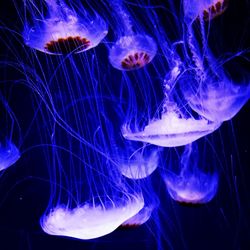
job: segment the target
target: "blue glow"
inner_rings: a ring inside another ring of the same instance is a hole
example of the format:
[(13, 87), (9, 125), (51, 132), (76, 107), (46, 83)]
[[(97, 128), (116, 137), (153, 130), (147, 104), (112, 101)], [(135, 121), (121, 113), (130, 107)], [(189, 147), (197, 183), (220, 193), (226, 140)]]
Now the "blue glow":
[[(249, 153), (249, 122), (246, 118), (248, 101), (250, 96), (249, 47), (245, 33), (249, 33), (248, 29), (238, 32), (244, 37), (238, 38), (232, 18), (240, 13), (234, 13), (234, 5), (243, 4), (226, 0), (152, 0), (110, 0), (25, 0), (20, 3), (16, 0), (10, 3), (16, 22), (5, 26), (1, 19), (0, 52), (0, 96), (4, 109), (0, 108), (0, 147), (0, 185), (0, 210), (12, 202), (18, 203), (16, 210), (29, 215), (20, 216), (24, 221), (34, 211), (33, 223), (40, 223), (41, 236), (72, 243), (74, 237), (82, 249), (95, 248), (100, 243), (105, 245), (102, 249), (120, 249), (125, 241), (134, 241), (137, 249), (201, 249), (205, 248), (216, 249), (218, 240), (223, 234), (222, 242), (230, 235), (237, 249), (241, 249), (241, 234), (248, 235), (244, 218), (249, 207), (249, 183), (244, 178), (249, 176), (247, 157)], [(215, 246), (210, 246), (210, 233), (216, 224), (219, 233), (213, 239)], [(3, 171), (17, 162), (21, 167)], [(33, 206), (27, 205), (31, 195), (35, 197)], [(190, 227), (190, 221), (198, 223), (200, 227)], [(142, 238), (136, 236), (143, 232), (147, 233)], [(111, 245), (116, 238), (119, 245)], [(134, 248), (124, 244), (124, 249)], [(199, 248), (193, 247), (200, 240)], [(12, 216), (15, 205), (10, 208)], [(128, 231), (133, 237), (127, 236)]]

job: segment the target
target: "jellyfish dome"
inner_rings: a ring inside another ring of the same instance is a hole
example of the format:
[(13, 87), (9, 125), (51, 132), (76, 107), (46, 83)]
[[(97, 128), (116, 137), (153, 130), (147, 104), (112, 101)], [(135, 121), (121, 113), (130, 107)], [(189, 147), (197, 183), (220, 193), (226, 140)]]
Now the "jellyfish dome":
[(140, 196), (136, 197), (132, 197), (120, 198), (112, 200), (109, 196), (105, 199), (99, 198), (97, 204), (95, 200), (73, 209), (68, 209), (67, 207), (59, 206), (50, 211), (50, 213), (42, 218), (41, 222), (41, 226), (46, 233), (53, 235), (67, 236), (86, 240), (100, 237), (110, 233), (118, 227), (125, 221), (137, 214), (144, 206), (144, 199)]
[(127, 161), (125, 165), (125, 163), (121, 163), (119, 167), (119, 169), (124, 176), (130, 179), (143, 179), (151, 175), (155, 170), (158, 166), (159, 159), (158, 150), (154, 150), (154, 151), (148, 153), (148, 155), (144, 155), (147, 153), (143, 152), (135, 152)]
[[(190, 76), (185, 79), (185, 76), (182, 85), (184, 96), (188, 102), (189, 106), (196, 112), (203, 117), (211, 121), (217, 122), (221, 122), (229, 120), (233, 118), (240, 110), (249, 99), (250, 95), (250, 87), (244, 83), (236, 84), (231, 81), (225, 76), (217, 80), (213, 80), (212, 76), (209, 80), (207, 76), (205, 81), (201, 83), (192, 76)], [(223, 73), (220, 74), (223, 76)]]
[(218, 175), (216, 171), (208, 171), (202, 170), (198, 168), (199, 154), (198, 148), (196, 143), (186, 145), (180, 161), (181, 169), (179, 174), (175, 174), (174, 172), (170, 171), (164, 176), (164, 180), (166, 184), (169, 195), (170, 194), (171, 198), (178, 202), (185, 204), (201, 204), (209, 202), (215, 195), (217, 191), (218, 185)]
[(129, 129), (123, 126), (123, 135), (126, 139), (145, 142), (164, 147), (173, 147), (182, 146), (190, 143), (202, 137), (211, 133), (217, 129), (222, 123), (211, 122), (204, 118), (199, 119), (195, 119), (191, 117), (187, 118), (181, 116), (173, 111), (171, 111), (163, 114), (162, 115), (161, 119), (151, 121), (144, 129), (143, 131), (137, 132), (133, 132)]
[(37, 50), (50, 54), (65, 54), (73, 52), (78, 53), (85, 51), (97, 46), (106, 35), (108, 33), (107, 26), (104, 20), (96, 13), (94, 15), (90, 15), (86, 10), (82, 10), (78, 13), (76, 13), (68, 7), (61, 0), (59, 4), (52, 0), (47, 1), (50, 14), (48, 18), (34, 19), (34, 25), (26, 25), (24, 29), (23, 36), (26, 45)]
[(180, 176), (173, 174), (169, 175), (165, 180), (167, 187), (168, 193), (170, 194), (171, 198), (178, 202), (182, 203), (195, 204), (201, 204), (209, 202), (214, 196), (217, 190), (218, 184), (218, 174), (207, 174), (201, 171), (197, 172), (189, 175), (180, 175)]
[(132, 70), (144, 67), (146, 64), (150, 63), (156, 54), (157, 50), (157, 46), (155, 42), (151, 37), (147, 35), (138, 34), (134, 35), (125, 36), (121, 37), (113, 46), (110, 50), (109, 59), (112, 66), (120, 70)]
[(0, 144), (0, 171), (6, 169), (15, 163), (20, 157), (20, 153), (18, 149), (12, 142), (8, 141), (4, 143), (2, 141)]
[(189, 20), (193, 20), (197, 18), (198, 17), (202, 17), (207, 21), (212, 19), (222, 14), (227, 9), (229, 0), (203, 0), (199, 1), (195, 0), (185, 0), (183, 1), (184, 7), (183, 5), (185, 17), (189, 19)]

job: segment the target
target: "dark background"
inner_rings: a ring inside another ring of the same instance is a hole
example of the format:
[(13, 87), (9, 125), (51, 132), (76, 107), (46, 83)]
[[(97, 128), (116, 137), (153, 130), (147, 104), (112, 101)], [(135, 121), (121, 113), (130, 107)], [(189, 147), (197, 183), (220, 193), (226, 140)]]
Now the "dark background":
[[(189, 249), (240, 249), (245, 250), (250, 249), (250, 143), (250, 103), (248, 102), (232, 121), (224, 123), (220, 129), (210, 136), (217, 143), (216, 148), (221, 148), (218, 152), (224, 165), (220, 172), (220, 181), (218, 193), (210, 203), (200, 207), (184, 207), (174, 202), (169, 198), (162, 182), (158, 183), (158, 192), (160, 203), (158, 210), (154, 212), (151, 218), (146, 224), (136, 228), (118, 229), (111, 234), (95, 240), (85, 241), (47, 235), (42, 231), (39, 225), (39, 220), (48, 204), (50, 188), (50, 183), (48, 177), (48, 171), (39, 165), (43, 156), (35, 150), (32, 155), (25, 151), (35, 141), (33, 132), (25, 138), (25, 145), (20, 142), (18, 133), (13, 135), (13, 139), (16, 144), (21, 146), (21, 159), (6, 171), (2, 172), (0, 178), (0, 250), (21, 249), (60, 249), (64, 250), (93, 249)], [(250, 48), (249, 37), (249, 3), (245, 1), (231, 1), (228, 9), (225, 13), (223, 19), (219, 17), (215, 22), (223, 23), (223, 29), (213, 29), (210, 39), (215, 53), (224, 53), (229, 50), (233, 52)], [(8, 83), (13, 79), (18, 79), (18, 72), (9, 70), (1, 63), (1, 75), (0, 90), (2, 94), (8, 101), (10, 106), (18, 118), (23, 131), (29, 131), (27, 122), (32, 115), (24, 111), (29, 110), (32, 98), (28, 96), (25, 88), (20, 87), (12, 91), (13, 85)], [(13, 3), (1, 1), (0, 5), (1, 35), (0, 39), (1, 61), (9, 61), (10, 50), (17, 50), (20, 56), (23, 52), (20, 43), (20, 39), (14, 39), (8, 28), (21, 31), (22, 27), (19, 16)], [(241, 74), (233, 66), (228, 65), (233, 77), (240, 80)], [(240, 60), (235, 63), (242, 68), (244, 72), (249, 72), (250, 66)], [(0, 125), (3, 134), (8, 134), (7, 130), (9, 126)], [(152, 178), (158, 181), (160, 173), (156, 171)], [(5, 116), (1, 115), (0, 123), (2, 124)], [(4, 107), (0, 106), (1, 113), (4, 114)], [(105, 48), (100, 45), (99, 51)], [(221, 39), (216, 39), (219, 33)], [(157, 0), (157, 4), (164, 4)]]

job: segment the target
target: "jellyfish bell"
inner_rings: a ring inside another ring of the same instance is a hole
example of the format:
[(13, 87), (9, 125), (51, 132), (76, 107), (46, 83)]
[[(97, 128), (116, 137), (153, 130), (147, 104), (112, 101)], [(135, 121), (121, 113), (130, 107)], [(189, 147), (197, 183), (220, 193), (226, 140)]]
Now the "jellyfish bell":
[(106, 23), (96, 12), (95, 15), (90, 15), (87, 11), (83, 10), (77, 14), (61, 1), (60, 4), (53, 0), (47, 0), (50, 16), (46, 18), (34, 19), (34, 26), (26, 25), (23, 32), (23, 37), (26, 45), (37, 50), (50, 54), (57, 54), (59, 55), (73, 52), (78, 53), (85, 51), (97, 46), (106, 35), (108, 32)]
[(164, 180), (166, 184), (167, 190), (172, 199), (180, 203), (185, 204), (203, 204), (209, 202), (215, 195), (217, 191), (218, 185), (218, 176), (217, 171), (213, 170), (202, 170), (198, 168), (199, 158), (199, 153), (197, 143), (195, 143), (186, 145), (181, 157), (180, 164), (181, 168), (179, 174), (176, 174), (172, 171), (168, 170), (164, 176)]
[(235, 116), (248, 100), (250, 91), (249, 92), (249, 87), (243, 86), (238, 86), (231, 84), (222, 83), (218, 83), (217, 86), (211, 86), (207, 85), (201, 90), (200, 90), (198, 94), (188, 97), (189, 103), (192, 109), (204, 117), (212, 121), (226, 121), (231, 119)]
[(191, 21), (195, 20), (197, 17), (202, 18), (206, 21), (212, 20), (214, 18), (224, 13), (228, 6), (229, 0), (203, 0), (199, 1), (195, 0), (184, 0), (183, 3), (184, 14), (186, 18), (187, 19)]
[(155, 56), (157, 51), (157, 46), (155, 40), (144, 32), (142, 27), (137, 20), (133, 20), (132, 16), (126, 8), (121, 0), (113, 0), (111, 2), (114, 14), (116, 12), (116, 24), (113, 28), (115, 31), (116, 41), (109, 50), (109, 61), (113, 67), (119, 70), (125, 71), (136, 70), (142, 68), (151, 62)]
[(245, 84), (236, 84), (232, 81), (227, 78), (223, 72), (220, 73), (221, 77), (218, 79), (211, 77), (207, 76), (204, 81), (201, 82), (193, 77), (195, 76), (190, 75), (182, 80), (183, 84), (182, 83), (183, 94), (189, 105), (193, 110), (203, 117), (211, 121), (217, 122), (221, 122), (229, 120), (233, 118), (240, 110), (249, 99), (250, 95), (250, 87)]
[(109, 59), (112, 66), (117, 69), (122, 70), (132, 70), (141, 68), (150, 63), (156, 54), (157, 50), (157, 46), (154, 39), (147, 35), (137, 34), (135, 35), (123, 36), (114, 44), (110, 50), (109, 55)]
[(158, 150), (154, 149), (156, 150), (154, 150), (150, 152), (146, 152), (136, 151), (125, 163), (123, 162), (119, 165), (119, 169), (123, 176), (124, 176), (130, 179), (143, 179), (149, 176), (155, 171), (158, 166), (159, 162), (159, 157)]
[(20, 153), (18, 149), (13, 143), (9, 141), (4, 141), (6, 142), (0, 142), (0, 171), (6, 169), (15, 163), (20, 157)]
[(165, 179), (166, 186), (169, 194), (170, 194), (171, 198), (180, 203), (185, 204), (203, 204), (208, 202), (212, 200), (216, 193), (218, 185), (218, 176), (216, 173), (212, 174), (205, 173), (198, 170), (194, 173), (176, 175), (173, 173), (169, 174)]
[(124, 126), (122, 131), (123, 135), (126, 139), (145, 142), (164, 147), (173, 147), (182, 146), (190, 143), (197, 140), (202, 137), (207, 135), (213, 132), (220, 127), (221, 123), (216, 122), (212, 122), (204, 118), (196, 119), (191, 117), (187, 118), (181, 115), (174, 111), (169, 111), (166, 113), (162, 114), (161, 119), (151, 121), (142, 131), (136, 132), (132, 132), (128, 127)]
[(132, 195), (124, 197), (111, 199), (110, 197), (94, 199), (90, 202), (88, 202), (73, 209), (70, 209), (64, 206), (58, 206), (51, 210), (48, 215), (47, 215), (42, 218), (40, 223), (43, 230), (50, 235), (56, 235), (72, 237), (85, 240), (97, 238), (111, 233), (125, 221), (139, 212), (144, 207), (144, 201), (142, 196), (130, 196)]

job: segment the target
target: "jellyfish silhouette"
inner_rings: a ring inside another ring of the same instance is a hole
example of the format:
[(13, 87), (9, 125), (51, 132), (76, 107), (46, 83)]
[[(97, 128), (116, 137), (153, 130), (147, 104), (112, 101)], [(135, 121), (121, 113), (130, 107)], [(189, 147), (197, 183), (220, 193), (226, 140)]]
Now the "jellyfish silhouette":
[[(185, 204), (203, 204), (208, 202), (212, 200), (215, 195), (217, 191), (218, 185), (218, 175), (215, 171), (213, 174), (204, 172), (197, 167), (197, 153), (196, 151), (195, 156), (190, 155), (193, 153), (192, 144), (185, 145), (185, 150), (182, 156), (181, 163), (181, 168), (179, 176), (172, 172), (169, 172), (165, 177), (165, 181), (167, 188), (169, 195), (170, 193), (171, 198), (180, 203)], [(192, 156), (194, 158), (192, 161)]]
[(112, 66), (120, 70), (133, 70), (141, 68), (151, 62), (155, 55), (157, 51), (157, 46), (153, 38), (148, 35), (133, 31), (132, 17), (130, 16), (128, 12), (123, 5), (121, 0), (113, 0), (112, 4), (114, 11), (118, 17), (119, 21), (116, 29), (119, 29), (117, 33), (120, 33), (118, 38), (114, 45), (110, 48), (109, 55), (109, 60)]
[(20, 153), (18, 149), (13, 143), (8, 140), (5, 140), (0, 142), (0, 171), (6, 169), (15, 163), (20, 157)]
[(105, 21), (96, 13), (92, 15), (82, 8), (76, 10), (72, 9), (65, 4), (63, 0), (58, 1), (54, 0), (46, 0), (48, 8), (48, 16), (44, 17), (40, 12), (38, 18), (37, 16), (33, 17), (33, 25), (26, 24), (23, 33), (23, 37), (26, 45), (37, 50), (50, 54), (56, 54), (79, 53), (90, 49), (97, 46), (106, 35), (108, 33)]
[[(137, 141), (147, 142), (156, 145), (164, 147), (175, 147), (185, 145), (190, 143), (202, 137), (211, 133), (216, 130), (220, 126), (221, 122), (213, 122), (201, 116), (196, 118), (189, 112), (185, 106), (181, 109), (178, 105), (174, 98), (175, 91), (176, 81), (180, 73), (179, 62), (171, 71), (170, 75), (164, 79), (164, 90), (165, 98), (163, 102), (163, 107), (160, 119), (155, 119), (149, 122), (149, 124), (141, 131), (131, 131), (129, 124), (125, 124), (122, 129), (123, 136), (127, 139)], [(178, 97), (179, 101), (180, 99), (179, 95)]]

